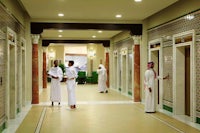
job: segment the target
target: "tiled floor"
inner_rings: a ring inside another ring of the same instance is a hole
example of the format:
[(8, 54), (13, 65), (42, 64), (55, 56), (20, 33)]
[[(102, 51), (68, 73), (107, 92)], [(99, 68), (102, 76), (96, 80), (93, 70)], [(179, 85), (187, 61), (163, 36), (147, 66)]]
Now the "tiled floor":
[(23, 121), (18, 128), (17, 128), (19, 124), (15, 123), (16, 129), (7, 129), (6, 133), (11, 132), (24, 133), (76, 133), (200, 133), (200, 130), (194, 128), (162, 113), (148, 114), (144, 113), (143, 109), (143, 105), (139, 103), (133, 103), (132, 100), (114, 91), (110, 90), (108, 94), (98, 93), (97, 89), (97, 85), (78, 85), (76, 91), (77, 100), (77, 104), (78, 108), (75, 110), (67, 110), (67, 93), (65, 84), (62, 85), (62, 101), (60, 107), (56, 104), (53, 108), (49, 99), (49, 89), (43, 90), (40, 96), (40, 105), (32, 105), (28, 113), (25, 118), (21, 117)]

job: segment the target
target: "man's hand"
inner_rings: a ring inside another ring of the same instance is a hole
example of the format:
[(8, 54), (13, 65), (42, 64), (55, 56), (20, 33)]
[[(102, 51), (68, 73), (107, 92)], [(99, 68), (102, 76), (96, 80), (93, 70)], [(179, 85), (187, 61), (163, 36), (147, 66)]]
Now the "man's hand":
[(149, 92), (152, 92), (152, 90), (153, 89), (149, 88)]
[(168, 75), (162, 79), (169, 79), (169, 72)]
[(52, 76), (52, 78), (57, 79), (58, 79), (58, 77)]

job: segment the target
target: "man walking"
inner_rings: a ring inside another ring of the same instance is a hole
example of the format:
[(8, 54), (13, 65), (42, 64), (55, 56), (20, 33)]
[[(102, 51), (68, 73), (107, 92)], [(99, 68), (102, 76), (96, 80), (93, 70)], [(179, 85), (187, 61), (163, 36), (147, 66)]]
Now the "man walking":
[(97, 68), (98, 78), (98, 89), (100, 93), (105, 93), (103, 92), (108, 93), (107, 87), (106, 84), (107, 76), (106, 67), (105, 69), (104, 65), (100, 64), (98, 70)]

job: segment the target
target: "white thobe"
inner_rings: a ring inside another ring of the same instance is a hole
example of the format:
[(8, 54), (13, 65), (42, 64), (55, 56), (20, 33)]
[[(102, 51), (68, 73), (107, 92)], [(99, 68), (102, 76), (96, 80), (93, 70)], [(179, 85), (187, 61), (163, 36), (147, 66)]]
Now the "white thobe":
[[(155, 74), (153, 70), (154, 69), (150, 69), (146, 70), (145, 74), (145, 78), (144, 82), (145, 86), (145, 112), (155, 112), (156, 110), (156, 100), (155, 95), (156, 97), (156, 91), (154, 87), (155, 81)], [(152, 91), (150, 93), (149, 89), (150, 87)]]
[[(63, 73), (61, 68), (58, 66), (56, 67), (52, 67), (49, 71), (48, 73), (51, 77), (51, 81), (50, 96), (50, 100), (53, 102), (61, 102), (61, 88), (60, 81), (61, 81), (63, 77)], [(58, 77), (58, 79), (52, 78), (52, 76), (57, 77)]]
[(78, 76), (74, 67), (72, 66), (67, 69), (66, 70), (67, 82), (66, 80), (67, 85), (68, 97), (68, 103), (69, 107), (71, 105), (76, 105), (75, 89), (76, 85), (76, 79)]
[(101, 92), (105, 92), (107, 89), (106, 83), (107, 77), (106, 69), (97, 69), (98, 77), (98, 90)]

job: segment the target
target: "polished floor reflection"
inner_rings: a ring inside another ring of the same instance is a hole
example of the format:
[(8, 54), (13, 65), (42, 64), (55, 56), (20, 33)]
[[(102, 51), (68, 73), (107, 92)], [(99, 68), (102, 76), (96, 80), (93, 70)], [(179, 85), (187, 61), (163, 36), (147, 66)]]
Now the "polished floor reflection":
[[(65, 84), (63, 82), (62, 87), (62, 101), (60, 107), (56, 102), (52, 108), (51, 103), (49, 100), (49, 89), (43, 90), (40, 95), (40, 105), (32, 105), (26, 116), (23, 120), (21, 124), (17, 127), (15, 132), (20, 133), (57, 133), (148, 133), (199, 133), (199, 130), (177, 120), (162, 113), (148, 114), (144, 113), (143, 105), (139, 103), (134, 103), (131, 99), (121, 95), (115, 91), (109, 89), (109, 93), (98, 93), (97, 89), (97, 85), (78, 85), (76, 90), (77, 102), (77, 110), (67, 110), (67, 93)], [(12, 132), (11, 129), (4, 132)]]

